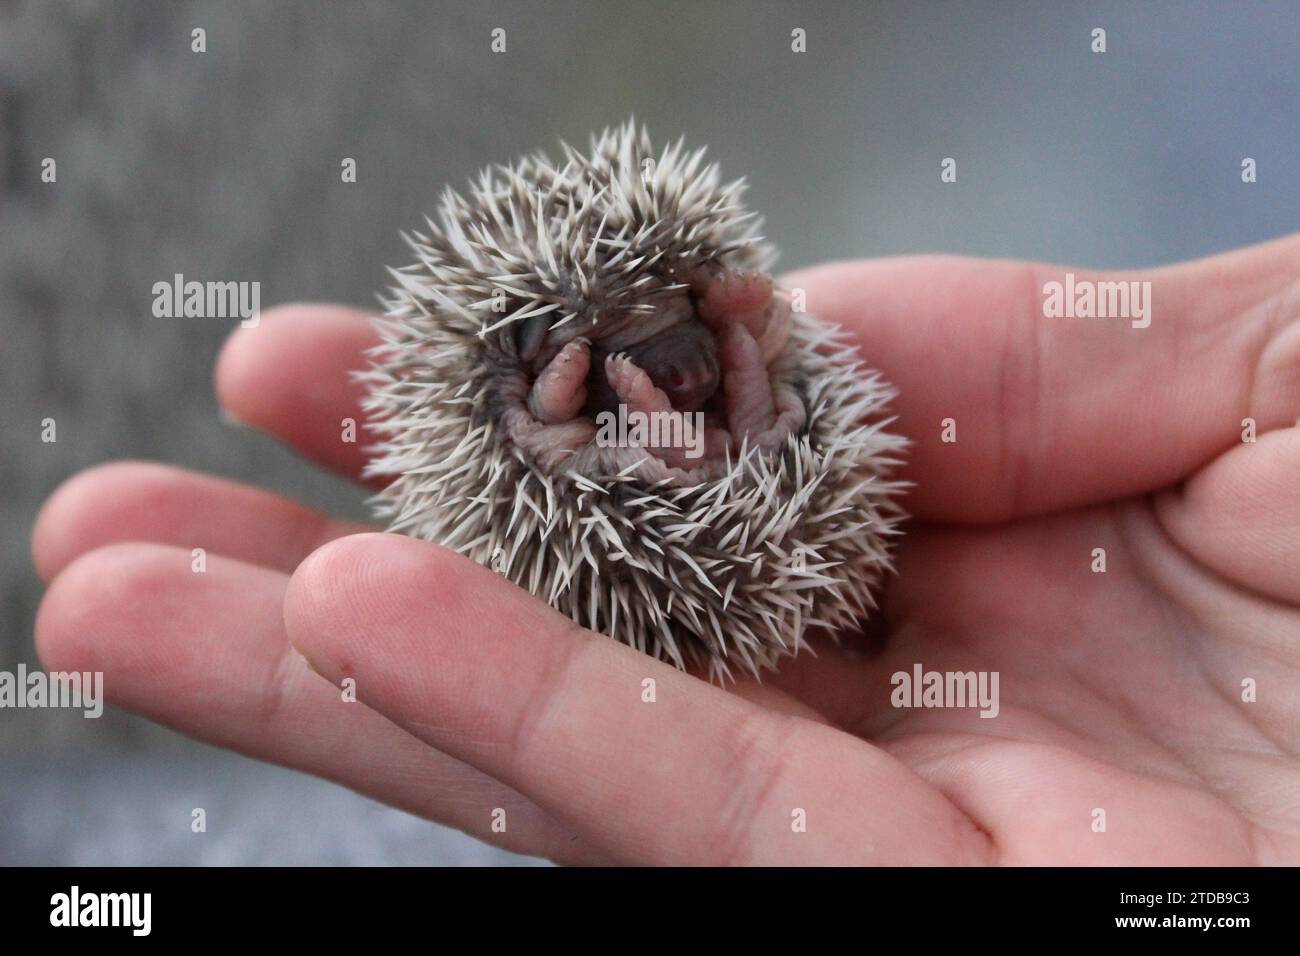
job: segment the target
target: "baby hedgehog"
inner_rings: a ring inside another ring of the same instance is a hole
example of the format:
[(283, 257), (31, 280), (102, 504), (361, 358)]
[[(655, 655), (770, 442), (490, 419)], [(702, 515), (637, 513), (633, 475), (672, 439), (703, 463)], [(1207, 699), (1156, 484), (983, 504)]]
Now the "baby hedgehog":
[(578, 622), (680, 667), (706, 668), (713, 679), (731, 677), (732, 664), (756, 674), (802, 647), (810, 627), (837, 630), (860, 620), (875, 606), (870, 592), (890, 566), (888, 544), (903, 516), (890, 475), (906, 442), (885, 430), (884, 407), (893, 394), (836, 330), (803, 313), (798, 296), (776, 289), (766, 271), (773, 257), (741, 203), (744, 181), (722, 184), (716, 167), (679, 143), (655, 155), (645, 130), (630, 123), (594, 138), (588, 155), (565, 145), (558, 165), (541, 153), (482, 172), (465, 197), (448, 188), (428, 232), (406, 237), (418, 261), (397, 271), (378, 323), (384, 341), (371, 351), (366, 408), (378, 440), (367, 474), (393, 479), (375, 501), (389, 528), (442, 544), (487, 565)]

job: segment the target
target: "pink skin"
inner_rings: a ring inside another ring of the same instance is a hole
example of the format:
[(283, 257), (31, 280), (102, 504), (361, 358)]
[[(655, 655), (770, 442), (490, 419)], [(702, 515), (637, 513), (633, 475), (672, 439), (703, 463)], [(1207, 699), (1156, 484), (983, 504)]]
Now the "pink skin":
[(724, 326), (720, 336), (720, 360), (724, 369), (724, 403), (730, 434), (738, 436), (747, 436), (749, 447), (773, 448), (805, 423), (805, 411), (802, 403), (788, 387), (774, 390), (759, 344), (742, 323), (736, 323)]
[(574, 466), (576, 456), (594, 441), (597, 429), (589, 420), (582, 418), (556, 424), (542, 424), (525, 409), (517, 406), (506, 411), (503, 416), (504, 423), (514, 442), (520, 447), (547, 472), (562, 472)]
[(562, 471), (574, 465), (575, 456), (593, 441), (596, 431), (592, 421), (578, 416), (585, 394), (585, 377), (591, 360), (586, 339), (578, 339), (568, 344), (550, 364), (530, 389), (523, 374), (503, 379), (499, 386), (509, 397), (501, 420), (512, 440), (547, 471)]
[[(726, 428), (706, 428), (704, 460), (723, 457), (744, 440), (748, 447), (774, 448), (805, 424), (805, 410), (797, 394), (787, 386), (773, 387), (769, 367), (786, 346), (792, 318), (788, 301), (774, 294), (772, 279), (755, 271), (730, 270), (697, 279), (698, 314), (717, 337), (722, 375)], [(589, 341), (579, 338), (567, 344), (541, 371), (527, 398), (532, 421), (510, 421), (517, 441), (545, 462), (570, 457), (589, 436), (590, 429), (577, 428), (575, 421), (587, 398), (586, 378), (590, 370)], [(609, 356), (604, 370), (611, 387), (628, 410), (651, 414), (675, 411), (669, 398), (627, 355)], [(692, 469), (700, 466), (702, 459), (686, 457), (685, 448), (650, 448), (670, 468)]]
[(583, 337), (569, 342), (543, 370), (530, 392), (528, 402), (530, 411), (542, 424), (553, 425), (568, 422), (579, 414), (587, 397), (586, 380), (590, 367), (589, 341)]
[(784, 297), (776, 295), (771, 277), (749, 270), (731, 270), (696, 281), (696, 287), (699, 298), (699, 316), (721, 338), (724, 328), (734, 324), (741, 324), (759, 344), (764, 363), (769, 364), (782, 352), (789, 334), (792, 317), (789, 304)]
[[(628, 412), (638, 412), (649, 416), (658, 413), (672, 413), (674, 409), (667, 395), (654, 385), (648, 374), (638, 367), (623, 354), (607, 357), (605, 370), (608, 381), (627, 407)], [(690, 469), (698, 466), (705, 460), (725, 453), (730, 446), (730, 436), (726, 430), (705, 427), (703, 457), (689, 457), (687, 448), (653, 445), (648, 447), (670, 468)]]
[[(772, 298), (774, 286), (769, 276), (749, 270), (731, 270), (699, 280), (696, 290), (702, 292), (699, 308), (699, 313), (702, 319), (715, 327), (721, 323), (739, 320), (748, 322), (750, 318), (763, 312)], [(751, 328), (751, 333), (757, 333), (755, 329)]]

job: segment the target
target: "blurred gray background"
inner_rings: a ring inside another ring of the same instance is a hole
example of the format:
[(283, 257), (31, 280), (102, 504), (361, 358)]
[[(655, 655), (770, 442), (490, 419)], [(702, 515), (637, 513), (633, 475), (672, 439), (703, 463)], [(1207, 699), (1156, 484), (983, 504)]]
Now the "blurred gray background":
[[(195, 467), (274, 489), (353, 518), (364, 514), (362, 493), (303, 464), (269, 438), (221, 423), (210, 389), (210, 367), (231, 323), (153, 318), (151, 285), (180, 271), (186, 278), (261, 281), (263, 306), (291, 299), (335, 299), (371, 308), (386, 266), (406, 261), (397, 230), (419, 225), (445, 182), (461, 186), (479, 167), (564, 138), (585, 145), (589, 132), (635, 114), (656, 136), (709, 145), (728, 175), (746, 175), (787, 268), (827, 259), (931, 251), (1037, 258), (1097, 267), (1166, 264), (1300, 229), (1300, 3), (1145, 3), (438, 3), (0, 2), (0, 385), (3, 389), (0, 464), (0, 670), (36, 662), (30, 632), (42, 589), (28, 563), (27, 540), (39, 504), (66, 476), (109, 458), (144, 457)], [(208, 748), (119, 712), (93, 722), (59, 711), (0, 710), (0, 863), (496, 863), (524, 861), (319, 781)], [(227, 824), (197, 839), (187, 826), (189, 806), (217, 807)], [(957, 158), (958, 184), (940, 184), (939, 162)], [(1260, 182), (1242, 185), (1240, 160), (1256, 158)], [(40, 419), (58, 420), (58, 444), (40, 442)], [(1090, 53), (1091, 28), (1106, 28), (1108, 52)], [(42, 158), (57, 158), (58, 183), (40, 182)], [(340, 182), (341, 158), (357, 159), (358, 182)], [(489, 52), (492, 28), (506, 29), (507, 53)], [(807, 53), (790, 52), (793, 28), (807, 30)], [(207, 53), (190, 52), (193, 28), (206, 29)]]

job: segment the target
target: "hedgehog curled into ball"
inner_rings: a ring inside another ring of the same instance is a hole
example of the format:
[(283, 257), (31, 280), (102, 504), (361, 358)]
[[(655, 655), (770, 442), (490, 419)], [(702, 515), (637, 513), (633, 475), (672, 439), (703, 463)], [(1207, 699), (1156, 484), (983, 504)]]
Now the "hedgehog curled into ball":
[[(722, 678), (736, 665), (755, 674), (803, 646), (808, 629), (852, 627), (874, 608), (871, 592), (890, 567), (888, 544), (902, 516), (891, 474), (905, 441), (884, 430), (890, 390), (834, 329), (797, 310), (766, 274), (771, 257), (740, 202), (743, 182), (722, 184), (717, 169), (678, 144), (655, 155), (646, 133), (629, 124), (595, 138), (587, 155), (565, 145), (562, 165), (541, 154), (483, 172), (466, 197), (446, 191), (437, 224), (408, 238), (418, 261), (398, 271), (379, 326), (384, 341), (370, 353), (368, 413), (379, 440), (367, 473), (393, 479), (375, 501), (389, 527), (457, 550), (494, 569), (586, 626), (682, 667), (697, 665)], [(618, 434), (607, 427), (614, 419), (666, 425)]]

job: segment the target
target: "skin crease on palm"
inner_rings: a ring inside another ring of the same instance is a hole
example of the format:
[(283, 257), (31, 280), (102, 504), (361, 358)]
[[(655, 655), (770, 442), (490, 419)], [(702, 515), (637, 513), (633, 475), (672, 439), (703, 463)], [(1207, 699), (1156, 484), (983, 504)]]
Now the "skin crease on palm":
[[(909, 522), (873, 633), (821, 641), (765, 679), (720, 689), (576, 627), (491, 572), (430, 544), (338, 522), (275, 495), (169, 466), (118, 462), (72, 477), (48, 501), (34, 528), (33, 560), (50, 587), (37, 617), (37, 649), (49, 669), (104, 670), (108, 700), (201, 739), (314, 773), (512, 849), (572, 863), (1229, 864), (1300, 862), (1300, 235), (1208, 259), (1126, 275), (1152, 284), (1150, 328), (1119, 319), (1043, 318), (1043, 286), (1065, 268), (934, 256), (826, 265), (783, 280), (807, 290), (808, 311), (851, 330), (868, 361), (899, 388), (897, 428), (911, 438)], [(361, 416), (348, 374), (374, 337), (362, 313), (336, 306), (288, 305), (235, 333), (217, 362), (216, 391), (228, 414), (351, 476), (360, 472), (364, 451), (339, 441), (341, 419)], [(920, 664), (933, 671), (997, 670), (1001, 711), (892, 708), (890, 674)], [(337, 683), (355, 677), (359, 703), (343, 703)], [(191, 571), (193, 547), (208, 549), (207, 573)], [(957, 442), (940, 442), (942, 419), (957, 420)], [(1257, 421), (1258, 441), (1241, 441), (1245, 417)], [(1106, 573), (1092, 572), (1094, 548), (1106, 549)], [(644, 678), (656, 679), (656, 702), (641, 701)], [(1257, 701), (1242, 701), (1242, 680), (1255, 681)], [(505, 810), (506, 832), (492, 831), (495, 809)], [(796, 807), (806, 814), (806, 833), (791, 827)]]

